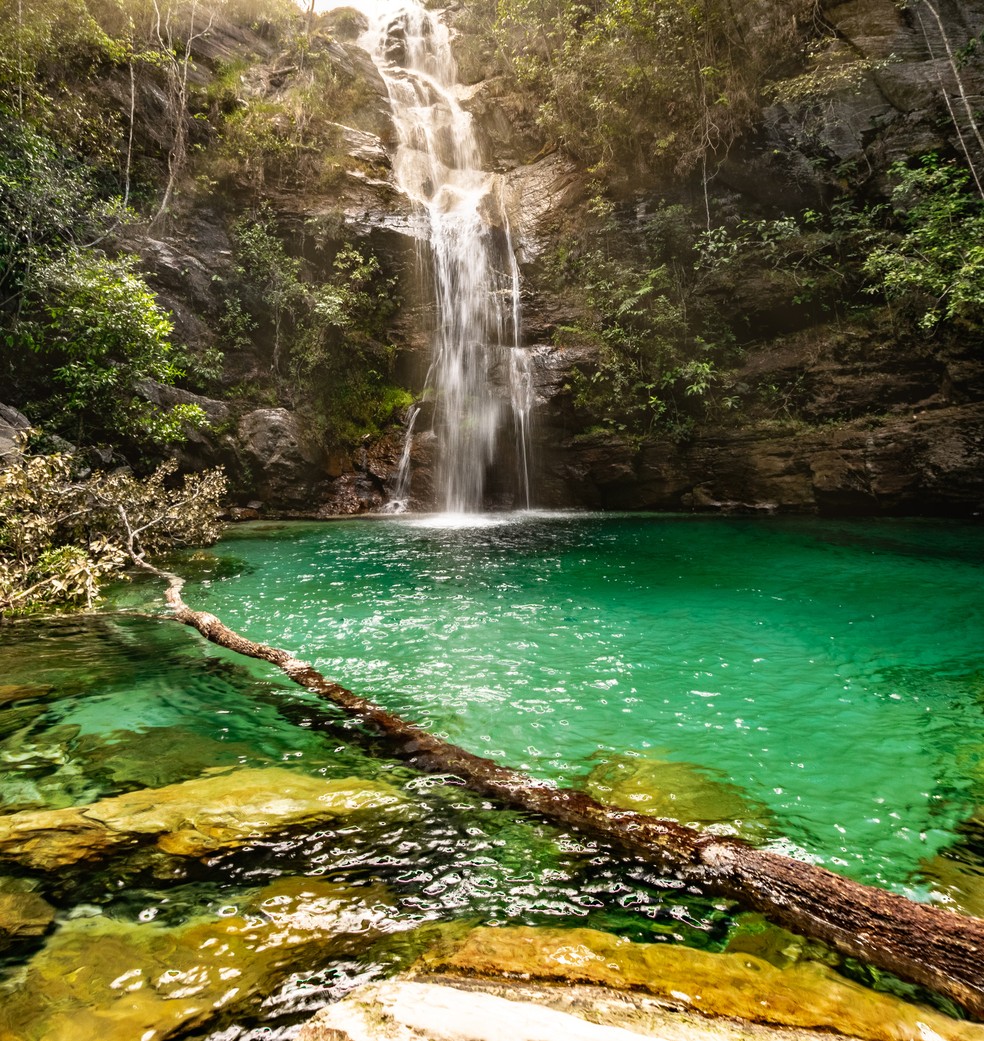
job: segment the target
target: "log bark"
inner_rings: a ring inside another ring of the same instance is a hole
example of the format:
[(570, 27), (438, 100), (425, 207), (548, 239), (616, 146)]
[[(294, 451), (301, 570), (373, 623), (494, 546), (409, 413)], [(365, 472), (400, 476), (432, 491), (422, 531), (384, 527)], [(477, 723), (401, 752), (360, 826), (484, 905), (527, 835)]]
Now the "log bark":
[(170, 581), (166, 597), (176, 619), (198, 630), (208, 640), (239, 653), (274, 664), (299, 686), (327, 699), (386, 738), (395, 755), (423, 772), (456, 775), (471, 789), (501, 803), (535, 813), (596, 836), (709, 892), (735, 898), (796, 932), (825, 941), (836, 950), (942, 994), (959, 1004), (974, 1018), (984, 1019), (984, 921), (917, 903), (892, 893), (851, 881), (825, 869), (756, 848), (740, 840), (703, 833), (671, 821), (607, 806), (582, 792), (536, 780), (449, 743), (336, 684), (287, 651), (254, 642), (228, 628), (216, 616), (190, 609), (181, 598), (182, 579), (149, 567), (142, 559), (139, 563)]

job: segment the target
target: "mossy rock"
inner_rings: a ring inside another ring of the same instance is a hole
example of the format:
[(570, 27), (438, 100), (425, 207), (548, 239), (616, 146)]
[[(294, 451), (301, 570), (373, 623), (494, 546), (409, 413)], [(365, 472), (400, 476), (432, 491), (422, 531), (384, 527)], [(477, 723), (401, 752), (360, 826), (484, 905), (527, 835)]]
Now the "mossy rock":
[(708, 830), (717, 834), (738, 836), (750, 841), (763, 841), (771, 831), (772, 815), (768, 807), (756, 801), (720, 771), (685, 762), (630, 755), (606, 755), (605, 760), (593, 769), (584, 781), (584, 790), (602, 803), (660, 818), (671, 819), (687, 826)]
[(823, 1030), (871, 1041), (911, 1041), (916, 1038), (951, 1041), (984, 1041), (984, 1026), (949, 1019), (934, 1010), (869, 990), (836, 974), (829, 966), (813, 961), (798, 961), (783, 969), (746, 952), (714, 954), (677, 945), (637, 943), (593, 929), (482, 928), (475, 929), (456, 949), (447, 944), (423, 958), (416, 968), (421, 973), (444, 973), (485, 978), (505, 978), (565, 984), (585, 984), (646, 993), (690, 1011), (782, 1027)]
[(270, 994), (293, 969), (310, 964), (313, 951), (320, 960), (349, 953), (354, 943), (361, 946), (369, 934), (389, 930), (394, 913), (389, 894), (381, 887), (345, 887), (314, 878), (288, 877), (250, 895), (227, 917), (202, 917), (176, 927), (121, 922), (104, 918), (76, 919), (65, 924), (32, 959), (21, 976), (0, 990), (0, 1037), (5, 1041), (129, 1041), (151, 1037), (158, 1041), (206, 1028), (219, 1014)]

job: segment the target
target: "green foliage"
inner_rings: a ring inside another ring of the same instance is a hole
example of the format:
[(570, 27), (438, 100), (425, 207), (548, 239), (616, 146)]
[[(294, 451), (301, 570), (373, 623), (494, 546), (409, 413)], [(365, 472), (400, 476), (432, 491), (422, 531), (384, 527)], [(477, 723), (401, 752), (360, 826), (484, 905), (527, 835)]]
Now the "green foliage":
[(898, 182), (891, 196), (902, 232), (872, 250), (864, 264), (864, 272), (876, 280), (869, 292), (884, 292), (890, 300), (913, 298), (919, 301), (918, 327), (928, 331), (943, 322), (958, 323), (978, 331), (984, 324), (984, 205), (979, 195), (969, 193), (969, 171), (955, 162), (943, 162), (934, 153), (924, 157), (919, 165), (911, 168), (904, 163), (894, 165), (891, 172)]
[(91, 244), (127, 217), (117, 200), (102, 198), (85, 166), (56, 145), (52, 139), (6, 110), (0, 110), (0, 317), (0, 363), (21, 392), (35, 397), (34, 414), (49, 426), (75, 440), (159, 445), (181, 439), (184, 424), (203, 421), (201, 410), (185, 404), (165, 411), (140, 399), (138, 381), (148, 378), (170, 385), (182, 374), (174, 363), (170, 341), (172, 323), (137, 270), (135, 257), (110, 257)]
[(331, 443), (353, 445), (367, 433), (375, 432), (408, 404), (407, 393), (392, 386), (393, 348), (384, 342), (386, 325), (395, 310), (394, 281), (386, 277), (377, 258), (345, 243), (334, 253), (330, 277), (321, 283), (304, 279), (300, 260), (290, 255), (276, 230), (273, 214), (263, 206), (235, 223), (232, 234), (236, 250), (236, 281), (226, 299), (224, 325), (229, 337), (272, 340), (271, 375), (287, 381), (286, 391), (294, 397), (310, 426)]
[(172, 359), (171, 321), (135, 268), (136, 258), (124, 256), (113, 259), (95, 251), (71, 250), (38, 270), (34, 290), (38, 295), (38, 314), (20, 327), (21, 339), (40, 355), (54, 391), (42, 408), (57, 428), (82, 442), (113, 441), (121, 437), (140, 443), (165, 444), (182, 438), (182, 423), (203, 423), (205, 414), (197, 406), (181, 405), (165, 410), (143, 401), (136, 390), (143, 378), (171, 385), (180, 374)]
[[(273, 341), (272, 369), (279, 374), (284, 325), (296, 319), (305, 299), (305, 289), (300, 280), (300, 262), (288, 254), (282, 241), (275, 233), (272, 212), (265, 206), (259, 210), (245, 216), (234, 224), (233, 233), (237, 254), (236, 273), (241, 283), (255, 300), (272, 318), (274, 336)], [(243, 327), (240, 304), (234, 303), (227, 306), (227, 320), (236, 321)]]
[(853, 299), (860, 279), (859, 258), (868, 239), (875, 212), (855, 210), (848, 205), (835, 204), (827, 215), (809, 209), (800, 214), (755, 220), (741, 219), (730, 224), (717, 226), (703, 233), (697, 242), (698, 266), (713, 275), (721, 291), (728, 291), (734, 282), (767, 277), (774, 289), (785, 291), (790, 310), (819, 315), (841, 313)]
[(96, 192), (84, 168), (61, 152), (49, 138), (22, 122), (8, 109), (0, 108), (0, 294), (0, 309), (18, 311), (25, 284), (30, 282), (34, 268), (46, 258), (71, 246), (97, 231), (103, 215), (98, 209)]
[(210, 544), (217, 539), (219, 502), (226, 488), (221, 470), (186, 476), (181, 483), (173, 482), (174, 463), (164, 465), (143, 481), (124, 470), (109, 474), (78, 475), (70, 455), (26, 456), (0, 472), (0, 615), (67, 606), (91, 607), (98, 600), (100, 588), (109, 578), (119, 577), (130, 560), (130, 552), (157, 554), (178, 546)]
[(558, 339), (593, 344), (597, 352), (597, 367), (576, 373), (572, 385), (575, 404), (615, 430), (641, 431), (659, 424), (665, 429), (684, 430), (702, 404), (710, 398), (717, 379), (717, 368), (730, 347), (732, 336), (704, 292), (693, 246), (699, 233), (681, 207), (664, 207), (649, 217), (635, 233), (610, 216), (606, 228), (572, 241), (554, 260), (554, 279), (577, 284), (588, 307), (582, 324), (558, 330)]
[(500, 0), (494, 36), (507, 67), (541, 102), (539, 122), (555, 140), (576, 155), (612, 175), (624, 164), (647, 167), (667, 164), (683, 172), (718, 162), (756, 115), (763, 85), (803, 50), (797, 20), (812, 9), (812, 3), (800, 0), (793, 4), (776, 0), (706, 0), (698, 5), (686, 0), (603, 0), (567, 4), (554, 0)]
[(357, 120), (354, 114), (363, 109), (373, 110), (374, 101), (364, 80), (337, 68), (321, 37), (315, 37), (308, 48), (296, 58), (301, 67), (278, 91), (233, 108), (222, 122), (219, 145), (207, 163), (210, 175), (219, 182), (232, 182), (239, 188), (258, 193), (269, 187), (288, 187), (295, 192), (302, 185), (321, 191), (331, 188), (342, 170), (354, 164), (341, 145), (339, 123)]
[(331, 279), (311, 290), (308, 316), (299, 332), (292, 362), (296, 386), (305, 388), (306, 411), (314, 426), (320, 426), (326, 438), (344, 444), (355, 444), (366, 434), (375, 433), (412, 402), (410, 394), (392, 385), (393, 348), (384, 341), (386, 323), (395, 310), (393, 281), (385, 277), (376, 257), (364, 254), (351, 245), (343, 245), (334, 258)]

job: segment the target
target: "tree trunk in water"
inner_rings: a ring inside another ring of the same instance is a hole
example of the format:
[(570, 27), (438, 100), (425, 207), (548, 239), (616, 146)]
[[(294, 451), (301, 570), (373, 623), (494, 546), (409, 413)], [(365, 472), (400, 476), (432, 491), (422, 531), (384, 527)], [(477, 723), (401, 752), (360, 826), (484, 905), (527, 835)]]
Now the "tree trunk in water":
[(422, 772), (454, 774), (473, 790), (505, 804), (545, 816), (608, 841), (633, 856), (655, 864), (703, 890), (736, 898), (792, 930), (823, 940), (837, 950), (936, 991), (962, 1005), (974, 1018), (984, 1018), (984, 921), (919, 904), (892, 893), (850, 881), (828, 870), (755, 848), (739, 840), (714, 836), (665, 820), (603, 805), (581, 791), (552, 786), (473, 754), (440, 739), (334, 683), (286, 651), (253, 642), (228, 628), (215, 616), (189, 609), (181, 597), (182, 579), (151, 569), (171, 581), (166, 597), (178, 620), (197, 629), (206, 639), (236, 652), (273, 663), (295, 682), (370, 725), (389, 741), (395, 754)]

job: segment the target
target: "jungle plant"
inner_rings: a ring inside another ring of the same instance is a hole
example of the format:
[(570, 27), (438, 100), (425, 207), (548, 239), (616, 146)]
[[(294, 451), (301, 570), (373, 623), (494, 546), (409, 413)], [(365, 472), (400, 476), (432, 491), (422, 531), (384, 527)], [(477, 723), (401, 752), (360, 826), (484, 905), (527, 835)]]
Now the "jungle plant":
[(199, 406), (181, 404), (165, 410), (147, 402), (139, 394), (138, 383), (146, 378), (169, 385), (182, 374), (173, 361), (171, 341), (172, 323), (137, 270), (133, 256), (109, 257), (97, 251), (71, 250), (38, 270), (34, 290), (38, 295), (36, 315), (19, 326), (19, 342), (39, 355), (53, 391), (41, 408), (58, 430), (83, 443), (112, 442), (121, 437), (140, 444), (161, 445), (181, 439), (183, 423), (203, 423), (205, 414)]
[(864, 265), (865, 273), (875, 280), (869, 292), (884, 292), (890, 301), (914, 296), (920, 302), (917, 322), (921, 329), (929, 330), (941, 323), (954, 322), (979, 330), (984, 322), (984, 204), (979, 196), (969, 190), (971, 177), (967, 169), (954, 161), (945, 162), (932, 153), (912, 167), (900, 162), (891, 171), (897, 182), (891, 197), (901, 232), (871, 251)]
[(267, 334), (272, 341), (270, 376), (298, 405), (311, 426), (331, 444), (354, 444), (366, 433), (376, 432), (405, 401), (406, 396), (392, 386), (393, 349), (386, 341), (386, 326), (395, 308), (394, 281), (385, 276), (378, 258), (344, 242), (335, 251), (329, 276), (322, 282), (304, 278), (300, 259), (291, 255), (277, 232), (272, 212), (263, 206), (234, 224), (233, 238), (236, 249), (235, 283), (229, 287), (224, 322), (230, 334), (260, 342)]
[(694, 245), (699, 232), (681, 206), (661, 207), (633, 230), (612, 212), (606, 212), (596, 233), (572, 239), (553, 261), (560, 268), (553, 277), (582, 287), (587, 308), (580, 325), (557, 331), (560, 338), (595, 344), (597, 365), (573, 377), (574, 403), (611, 427), (643, 431), (658, 426), (683, 430), (711, 397), (719, 366), (733, 338), (703, 290)]

